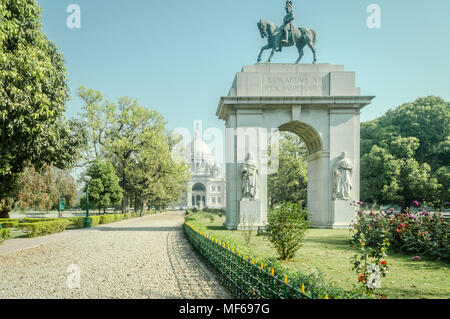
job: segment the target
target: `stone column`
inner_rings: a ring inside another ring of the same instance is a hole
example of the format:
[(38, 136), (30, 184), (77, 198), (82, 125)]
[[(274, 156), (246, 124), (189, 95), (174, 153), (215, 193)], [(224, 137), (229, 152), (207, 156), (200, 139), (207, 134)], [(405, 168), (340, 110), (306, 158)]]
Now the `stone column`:
[[(330, 162), (329, 166), (330, 172), (330, 204), (333, 218), (332, 228), (348, 228), (351, 223), (354, 219), (356, 213), (353, 206), (349, 205), (354, 201), (359, 202), (360, 146), (360, 120), (359, 109), (352, 108), (344, 109), (331, 109), (330, 110)], [(351, 182), (352, 188), (350, 198), (346, 199), (342, 198), (333, 198), (334, 182), (333, 169), (340, 156), (345, 151), (346, 156), (353, 165)]]

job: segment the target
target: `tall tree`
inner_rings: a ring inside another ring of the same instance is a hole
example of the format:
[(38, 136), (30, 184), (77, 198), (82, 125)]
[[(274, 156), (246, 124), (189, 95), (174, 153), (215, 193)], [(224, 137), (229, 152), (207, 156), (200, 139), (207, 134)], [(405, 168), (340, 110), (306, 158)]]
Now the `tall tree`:
[(308, 151), (306, 146), (300, 137), (291, 133), (282, 132), (280, 135), (279, 160), (279, 169), (277, 173), (269, 176), (268, 179), (268, 193), (270, 200), (270, 206), (283, 202), (293, 202), (300, 203), (304, 206), (306, 206), (307, 194), (307, 182), (308, 168), (307, 157)]
[[(0, 151), (0, 217), (7, 217), (9, 212), (13, 208), (17, 191), (17, 178), (30, 163), (38, 169), (47, 164), (54, 164), (61, 168), (71, 165), (76, 159), (76, 153), (73, 153), (73, 146), (76, 148), (83, 143), (77, 139), (79, 131), (72, 133), (71, 129), (77, 125), (67, 123), (64, 119), (65, 104), (68, 98), (68, 89), (63, 56), (58, 51), (55, 45), (42, 33), (41, 28), (40, 8), (34, 0), (1, 0), (0, 5), (0, 141), (1, 146)], [(65, 138), (69, 139), (70, 148), (66, 145)]]
[(83, 111), (80, 115), (89, 131), (89, 138), (90, 158), (101, 158), (110, 160), (113, 164), (120, 181), (123, 192), (122, 206), (123, 212), (127, 212), (133, 199), (137, 209), (144, 200), (164, 199), (164, 203), (171, 200), (174, 192), (178, 188), (172, 184), (180, 183), (184, 175), (180, 173), (182, 169), (172, 162), (170, 154), (170, 145), (174, 144), (170, 137), (170, 132), (166, 131), (164, 118), (158, 112), (139, 105), (138, 101), (127, 97), (122, 97), (115, 103), (105, 100), (100, 92), (81, 87), (77, 92), (84, 102)]
[(412, 201), (417, 200), (440, 206), (447, 201), (450, 195), (449, 190), (450, 173), (448, 167), (450, 167), (450, 103), (439, 97), (420, 98), (413, 102), (404, 104), (393, 110), (389, 111), (380, 118), (361, 124), (361, 149), (362, 153), (361, 166), (361, 198), (365, 201), (386, 204), (398, 204), (404, 207), (410, 205)]
[(40, 170), (36, 170), (33, 166), (29, 166), (19, 175), (18, 182), (18, 191), (16, 197), (16, 207), (22, 209), (38, 209), (44, 211), (48, 211), (52, 209), (57, 209), (60, 198), (65, 200), (68, 207), (74, 206), (76, 202), (76, 197), (77, 193), (75, 180), (69, 173), (68, 171), (61, 170), (47, 165)]
[(122, 199), (122, 190), (119, 185), (119, 179), (116, 174), (112, 163), (96, 161), (88, 168), (87, 174), (92, 178), (89, 184), (89, 201), (100, 210), (105, 210), (110, 207), (118, 204)]

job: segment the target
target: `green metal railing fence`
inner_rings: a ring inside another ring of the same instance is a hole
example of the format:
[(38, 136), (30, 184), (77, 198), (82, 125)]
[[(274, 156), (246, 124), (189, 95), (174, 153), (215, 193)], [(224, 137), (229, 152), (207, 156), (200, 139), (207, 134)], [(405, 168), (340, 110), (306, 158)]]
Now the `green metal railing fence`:
[[(202, 232), (185, 220), (184, 227), (185, 233), (188, 239), (201, 256), (210, 264), (217, 274), (225, 287), (228, 288), (235, 297), (243, 299), (312, 299), (312, 297), (306, 294), (304, 285), (299, 289), (289, 284), (286, 275), (283, 280), (274, 274), (273, 267), (270, 272), (265, 269), (263, 264), (257, 265), (254, 259), (250, 260), (247, 256), (241, 254), (230, 248), (228, 244)], [(324, 299), (328, 299), (327, 295)]]

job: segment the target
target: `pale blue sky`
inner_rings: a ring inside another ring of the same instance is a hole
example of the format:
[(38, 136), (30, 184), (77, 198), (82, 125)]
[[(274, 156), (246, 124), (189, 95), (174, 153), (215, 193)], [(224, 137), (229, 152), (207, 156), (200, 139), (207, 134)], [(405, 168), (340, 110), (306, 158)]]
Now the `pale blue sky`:
[[(227, 94), (236, 73), (245, 65), (254, 64), (260, 48), (267, 43), (260, 37), (255, 23), (262, 18), (269, 19), (280, 25), (284, 14), (285, 0), (179, 0), (165, 1), (143, 0), (37, 0), (43, 9), (44, 32), (54, 41), (65, 56), (73, 99), (68, 105), (68, 116), (75, 116), (82, 105), (75, 95), (76, 89), (81, 85), (101, 91), (110, 99), (126, 95), (138, 99), (141, 104), (157, 110), (168, 120), (170, 128), (184, 127), (194, 130), (193, 120), (204, 120), (203, 128), (214, 127), (223, 128), (223, 123), (214, 116), (220, 96)], [(450, 0), (420, 0), (309, 0), (293, 0), (296, 17), (295, 24), (309, 27), (318, 31), (318, 63), (343, 64), (347, 71), (356, 71), (356, 82), (363, 95), (377, 95), (372, 105), (363, 110), (362, 120), (366, 121), (380, 116), (389, 109), (422, 96), (439, 95), (450, 101), (450, 35)], [(381, 29), (370, 29), (366, 26), (367, 6), (374, 3), (381, 7), (382, 21)], [(82, 29), (68, 29), (66, 7), (73, 3), (81, 6)], [(294, 62), (297, 56), (296, 49), (290, 48), (275, 56), (273, 62)], [(312, 57), (308, 48), (303, 62), (311, 63)]]

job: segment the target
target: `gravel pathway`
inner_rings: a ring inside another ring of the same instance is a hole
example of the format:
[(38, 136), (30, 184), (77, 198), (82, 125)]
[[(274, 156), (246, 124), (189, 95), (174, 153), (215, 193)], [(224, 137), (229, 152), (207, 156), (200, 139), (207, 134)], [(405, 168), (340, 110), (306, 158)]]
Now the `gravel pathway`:
[(34, 248), (14, 252), (0, 257), (0, 298), (96, 298), (112, 298), (116, 299), (141, 298), (161, 299), (166, 298), (176, 299), (217, 298), (233, 298), (220, 284), (211, 272), (200, 260), (184, 236), (182, 228), (183, 214), (179, 212), (170, 212), (138, 219), (134, 219), (78, 233), (66, 238)]

